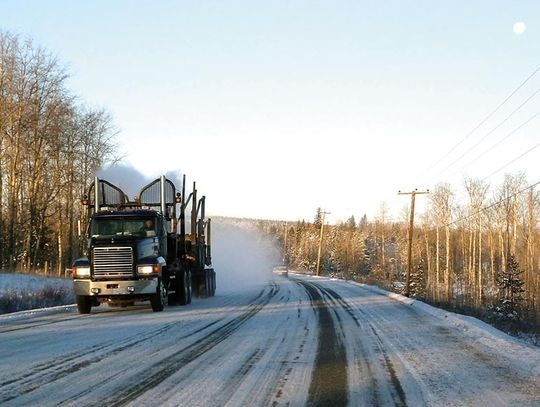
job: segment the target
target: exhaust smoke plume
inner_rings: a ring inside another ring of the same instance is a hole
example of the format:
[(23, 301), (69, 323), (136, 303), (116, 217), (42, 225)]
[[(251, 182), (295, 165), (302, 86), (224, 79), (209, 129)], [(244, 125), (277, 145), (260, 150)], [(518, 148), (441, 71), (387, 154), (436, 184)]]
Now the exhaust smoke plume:
[(265, 283), (272, 278), (272, 268), (279, 264), (281, 256), (276, 244), (268, 237), (261, 234), (251, 222), (243, 220), (216, 217), (212, 219), (212, 254), (213, 266), (216, 272), (218, 294), (230, 291), (236, 291), (245, 287)]
[[(135, 168), (128, 164), (119, 164), (100, 169), (96, 175), (101, 179), (103, 179), (119, 187), (127, 195), (130, 200), (133, 200), (134, 198), (144, 186), (159, 177), (161, 174), (154, 176), (145, 176)], [(173, 182), (178, 192), (181, 191), (182, 183), (182, 176), (180, 170), (172, 170), (174, 171), (169, 171), (164, 174), (167, 178)]]

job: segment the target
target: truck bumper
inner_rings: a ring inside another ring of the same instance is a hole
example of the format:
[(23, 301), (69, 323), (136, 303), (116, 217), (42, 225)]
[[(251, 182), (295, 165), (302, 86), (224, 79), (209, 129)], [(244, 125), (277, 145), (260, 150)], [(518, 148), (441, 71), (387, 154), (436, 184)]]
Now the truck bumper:
[(156, 294), (158, 281), (155, 277), (155, 279), (111, 281), (98, 281), (96, 282), (88, 280), (74, 280), (74, 291), (76, 295), (91, 296), (110, 296), (125, 295)]

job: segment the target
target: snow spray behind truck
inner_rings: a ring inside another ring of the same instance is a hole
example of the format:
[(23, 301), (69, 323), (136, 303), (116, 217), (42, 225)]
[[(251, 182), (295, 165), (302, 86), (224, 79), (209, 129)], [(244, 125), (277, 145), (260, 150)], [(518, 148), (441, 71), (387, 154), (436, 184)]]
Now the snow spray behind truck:
[[(211, 265), (211, 219), (205, 219), (205, 195), (198, 200), (195, 182), (189, 197), (185, 200), (185, 175), (183, 180), (181, 193), (177, 192), (173, 182), (163, 176), (143, 187), (133, 201), (117, 186), (96, 177), (81, 201), (87, 210), (86, 245), (84, 256), (75, 260), (71, 266), (78, 311), (82, 314), (90, 313), (92, 307), (107, 303), (112, 306), (123, 306), (132, 305), (137, 301), (150, 301), (153, 312), (163, 311), (165, 303), (184, 305), (190, 303), (192, 296), (205, 297), (214, 296), (216, 287), (215, 272)], [(191, 201), (190, 234), (186, 233), (186, 209)]]

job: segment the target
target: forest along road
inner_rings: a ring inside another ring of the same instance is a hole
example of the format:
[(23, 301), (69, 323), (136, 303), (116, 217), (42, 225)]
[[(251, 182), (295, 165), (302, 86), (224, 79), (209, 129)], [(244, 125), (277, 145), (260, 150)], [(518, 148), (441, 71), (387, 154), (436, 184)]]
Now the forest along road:
[(349, 282), (290, 274), (290, 278), (276, 276), (267, 283), (201, 300), (184, 307), (168, 307), (162, 313), (152, 313), (148, 305), (125, 308), (96, 307), (90, 315), (77, 315), (75, 311), (8, 314), (0, 317), (0, 405), (92, 405), (281, 406), (327, 406), (331, 405), (406, 406), (540, 405), (540, 350), (520, 343), (488, 328), (457, 326), (448, 319), (426, 311), (421, 306), (397, 301), (372, 288)]

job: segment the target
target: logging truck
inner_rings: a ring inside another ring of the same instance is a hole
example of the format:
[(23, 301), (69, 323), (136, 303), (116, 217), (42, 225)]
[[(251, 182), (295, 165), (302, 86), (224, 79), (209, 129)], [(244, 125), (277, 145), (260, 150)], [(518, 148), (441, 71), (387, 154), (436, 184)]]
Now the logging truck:
[[(211, 248), (211, 220), (205, 218), (205, 197), (198, 198), (195, 182), (192, 191), (185, 199), (185, 175), (183, 179), (182, 191), (178, 192), (173, 182), (162, 176), (143, 187), (133, 201), (118, 187), (107, 181), (96, 177), (81, 200), (86, 210), (84, 241), (84, 255), (72, 262), (72, 274), (77, 307), (80, 314), (91, 313), (91, 308), (106, 303), (112, 306), (127, 306), (142, 301), (149, 301), (154, 312), (162, 311), (165, 305), (185, 305), (191, 302), (192, 296), (209, 297), (216, 293), (216, 274), (212, 267)], [(185, 220), (188, 207), (191, 209), (189, 219)], [(186, 233), (187, 226), (190, 233)]]

